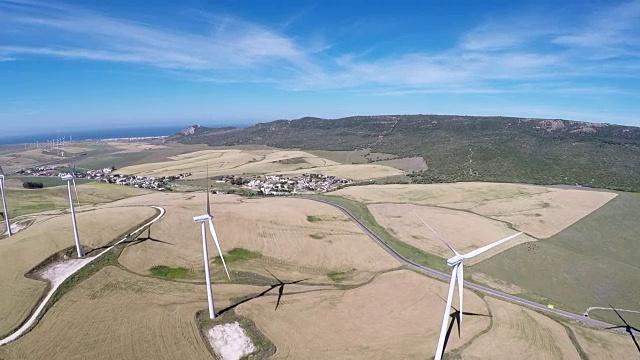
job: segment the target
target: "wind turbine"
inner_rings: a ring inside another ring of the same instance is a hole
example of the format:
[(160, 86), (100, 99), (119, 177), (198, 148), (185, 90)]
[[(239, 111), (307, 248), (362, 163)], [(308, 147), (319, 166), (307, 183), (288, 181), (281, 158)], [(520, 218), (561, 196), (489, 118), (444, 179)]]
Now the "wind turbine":
[[(210, 208), (210, 203), (209, 184), (207, 180), (207, 205), (205, 214), (193, 218), (194, 221), (201, 224), (202, 243), (203, 251), (203, 257), (205, 270), (206, 286), (207, 291), (209, 315), (210, 319), (214, 319), (216, 316), (210, 276), (209, 262), (208, 249), (206, 235), (206, 223), (208, 223), (210, 232), (212, 236), (229, 280), (230, 277), (219, 243), (212, 219), (213, 219)], [(207, 178), (208, 180), (208, 169), (207, 171)]]
[(69, 201), (69, 204), (72, 217), (72, 221), (74, 233), (75, 244), (76, 244), (77, 255), (80, 259), (83, 255), (80, 244), (75, 213), (72, 194), (71, 189), (71, 185), (73, 182), (73, 187), (76, 195), (76, 199), (78, 198), (74, 175), (70, 174), (67, 174), (61, 177), (62, 180), (67, 181)]
[(434, 235), (448, 247), (455, 255), (448, 259), (446, 264), (453, 268), (449, 288), (445, 311), (438, 343), (434, 360), (441, 360), (443, 354), (448, 322), (450, 315), (450, 309), (452, 304), (453, 296), (456, 280), (458, 281), (459, 305), (459, 316), (458, 320), (460, 325), (462, 321), (463, 309), (463, 288), (464, 284), (463, 271), (463, 263), (465, 259), (470, 259), (514, 238), (522, 234), (522, 231), (495, 242), (477, 249), (466, 254), (460, 254), (455, 250), (441, 237), (421, 218), (413, 211), (414, 215), (425, 224)]
[(8, 213), (4, 187), (5, 183), (5, 176), (1, 166), (0, 167), (0, 191), (2, 198), (3, 208), (4, 212), (4, 216), (7, 230), (8, 236), (12, 236), (12, 231), (11, 231), (9, 215)]

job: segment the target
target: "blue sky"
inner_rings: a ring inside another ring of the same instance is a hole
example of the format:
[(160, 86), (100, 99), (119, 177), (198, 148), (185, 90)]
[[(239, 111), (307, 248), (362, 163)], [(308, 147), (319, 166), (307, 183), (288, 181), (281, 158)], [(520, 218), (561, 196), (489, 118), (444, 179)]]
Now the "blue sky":
[(537, 1), (533, 2), (495, 1), (197, 1), (57, 1), (0, 0), (0, 118), (6, 135), (53, 130), (177, 124), (244, 124), (304, 116), (333, 117), (368, 114), (406, 114), (427, 113), (560, 118), (640, 126), (640, 1)]

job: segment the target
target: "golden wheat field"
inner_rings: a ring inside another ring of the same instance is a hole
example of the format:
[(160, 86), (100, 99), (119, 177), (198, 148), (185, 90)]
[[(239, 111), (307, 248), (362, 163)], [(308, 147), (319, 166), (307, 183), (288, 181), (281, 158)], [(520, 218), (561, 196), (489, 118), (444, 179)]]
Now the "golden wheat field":
[(477, 183), (452, 183), (454, 184), (374, 185), (344, 188), (331, 194), (367, 203), (408, 203), (441, 207), (468, 211), (508, 223), (517, 229), (539, 239), (544, 239), (558, 233), (605, 204), (618, 195), (612, 192), (568, 189), (519, 184)]
[[(2, 267), (0, 274), (0, 285), (3, 289), (0, 293), (0, 334), (5, 334), (23, 322), (44, 292), (47, 286), (44, 282), (28, 278), (23, 275), (28, 272), (50, 256), (66, 248), (75, 246), (70, 214), (60, 215), (43, 215), (35, 217), (35, 221), (31, 226), (11, 237), (0, 240), (0, 263)], [(94, 248), (108, 244), (129, 229), (149, 218), (155, 214), (156, 210), (146, 207), (122, 207), (118, 208), (95, 209), (89, 210), (79, 209), (77, 216), (79, 235), (82, 245)]]
[(307, 172), (311, 172), (348, 178), (356, 180), (371, 179), (395, 175), (404, 174), (402, 171), (388, 166), (367, 164), (355, 165), (343, 165), (334, 161), (314, 155), (308, 152), (295, 150), (251, 150), (228, 149), (224, 150), (203, 150), (170, 157), (170, 161), (130, 166), (119, 169), (117, 173), (151, 176), (166, 176), (177, 175), (181, 173), (192, 173), (190, 179), (205, 178), (208, 170), (210, 176), (215, 176), (233, 174), (299, 174)]
[(560, 360), (581, 359), (578, 353), (562, 325), (543, 315), (516, 305), (486, 297), (488, 303), (491, 310), (493, 324), (490, 331), (474, 340), (472, 344), (462, 351), (463, 358), (474, 359), (485, 359), (489, 354), (492, 359), (556, 359)]
[[(247, 199), (232, 195), (211, 195), (212, 211), (223, 252), (239, 247), (263, 254), (261, 258), (228, 263), (231, 272), (251, 272), (269, 277), (268, 269), (282, 280), (309, 280), (297, 285), (286, 285), (278, 308), (276, 291), (240, 304), (234, 311), (254, 321), (257, 327), (276, 347), (274, 359), (422, 359), (434, 356), (449, 284), (398, 268), (400, 264), (370, 239), (338, 210), (322, 203), (292, 198)], [(149, 269), (157, 264), (200, 269), (202, 265), (200, 228), (192, 218), (203, 213), (206, 195), (202, 193), (164, 193), (156, 192), (120, 200), (94, 207), (79, 207), (78, 219), (82, 243), (94, 247), (116, 239), (121, 233), (155, 214), (149, 205), (163, 206), (168, 212), (151, 227), (151, 240), (126, 245), (118, 260), (121, 267), (108, 266), (74, 287), (52, 306), (34, 329), (18, 340), (0, 348), (0, 359), (209, 359), (213, 357), (196, 323), (195, 313), (206, 308), (206, 290), (201, 282), (175, 282), (148, 277)], [(563, 325), (534, 311), (465, 290), (465, 312), (479, 314), (463, 316), (460, 339), (454, 324), (447, 348), (448, 355), (468, 359), (579, 359), (580, 355)], [(44, 283), (23, 278), (24, 273), (48, 256), (73, 244), (69, 214), (39, 214), (34, 224), (14, 237), (0, 240), (0, 263), (13, 266), (1, 283), (16, 286), (11, 294), (0, 293), (0, 324), (5, 333), (26, 317), (45, 287)], [(369, 204), (376, 217), (387, 218), (399, 224), (396, 235), (419, 241), (428, 234), (409, 210), (449, 225), (435, 229), (463, 251), (512, 232), (503, 223), (471, 213), (411, 204)], [(630, 358), (638, 353), (628, 336), (571, 325), (570, 329), (588, 358)], [(218, 310), (237, 303), (239, 297), (263, 292), (268, 286), (222, 284), (215, 279), (213, 286)], [(346, 277), (338, 288), (328, 272), (343, 272)], [(213, 263), (214, 279), (221, 278), (221, 266)], [(471, 233), (460, 222), (483, 231)], [(217, 255), (210, 240), (210, 257)]]
[[(378, 222), (402, 241), (420, 249), (447, 258), (453, 255), (449, 249), (424, 225), (420, 219), (424, 220), (459, 253), (466, 253), (516, 233), (515, 231), (502, 222), (468, 212), (448, 209), (408, 204), (400, 204), (382, 203), (368, 205), (369, 209)], [(524, 233), (500, 247), (468, 260), (469, 265), (479, 262), (497, 253), (522, 243), (535, 240)]]
[[(355, 280), (370, 278), (371, 273), (399, 266), (399, 262), (390, 257), (341, 212), (333, 207), (308, 200), (288, 198), (243, 199), (232, 195), (212, 195), (211, 200), (216, 229), (224, 254), (234, 248), (242, 248), (258, 252), (264, 256), (254, 264), (229, 263), (230, 270), (249, 270), (269, 276), (262, 267), (270, 268), (277, 273), (281, 271), (325, 279), (328, 272), (349, 272)], [(157, 198), (159, 203), (167, 209), (167, 214), (151, 228), (151, 234), (154, 239), (162, 241), (147, 241), (136, 246), (125, 249), (120, 258), (121, 264), (135, 273), (147, 274), (150, 268), (157, 265), (179, 266), (198, 270), (202, 265), (200, 226), (193, 222), (193, 217), (203, 213), (206, 194), (185, 194), (181, 197), (160, 194), (141, 197), (136, 200)], [(214, 244), (209, 247), (210, 257), (217, 256)], [(221, 271), (221, 266), (214, 264), (213, 271)], [(114, 204), (127, 204), (128, 199)]]
[[(337, 290), (293, 295), (284, 297), (278, 310), (274, 312), (272, 301), (263, 298), (240, 305), (237, 312), (254, 320), (259, 329), (276, 345), (277, 350), (274, 359), (423, 359), (432, 355), (437, 343), (445, 302), (437, 295), (446, 294), (447, 284), (427, 278), (407, 270), (384, 273), (367, 285), (350, 290)], [(455, 349), (490, 326), (490, 317), (476, 316), (464, 318), (464, 337), (451, 336), (448, 348)], [(465, 311), (486, 314), (486, 308), (483, 299), (468, 290), (465, 294)]]
[[(138, 276), (109, 265), (79, 285), (52, 306), (33, 330), (14, 342), (0, 348), (0, 359), (88, 359), (92, 358), (107, 359), (212, 359), (211, 355), (195, 321), (196, 311), (206, 308), (206, 294), (204, 285), (185, 284)], [(215, 285), (216, 300), (220, 307), (229, 306), (229, 299), (261, 290), (255, 287), (243, 285)]]
[(282, 171), (273, 170), (272, 174), (300, 174), (310, 172), (317, 173), (329, 176), (336, 176), (342, 178), (352, 179), (357, 181), (362, 180), (374, 179), (406, 174), (405, 172), (389, 166), (372, 164), (346, 164), (340, 165), (322, 166), (314, 168), (311, 170), (304, 170)]

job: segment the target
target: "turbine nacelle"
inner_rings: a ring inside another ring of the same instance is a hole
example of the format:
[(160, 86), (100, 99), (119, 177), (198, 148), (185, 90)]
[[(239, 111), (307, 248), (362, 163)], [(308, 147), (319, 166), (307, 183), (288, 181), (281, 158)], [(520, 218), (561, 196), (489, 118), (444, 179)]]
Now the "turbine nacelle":
[(453, 267), (463, 262), (464, 258), (464, 256), (459, 254), (456, 254), (456, 255), (452, 257), (447, 260), (447, 264), (448, 266)]
[(74, 178), (74, 176), (70, 174), (66, 174), (62, 176), (61, 175), (61, 179), (65, 181), (72, 181)]
[(204, 214), (204, 215), (197, 216), (193, 218), (194, 221), (198, 223), (203, 223), (209, 221), (213, 217), (207, 214)]
[(450, 315), (450, 310), (452, 303), (455, 286), (457, 281), (459, 298), (459, 315), (458, 324), (462, 323), (463, 307), (464, 269), (463, 259), (472, 258), (485, 252), (522, 234), (521, 232), (509, 236), (503, 239), (477, 249), (465, 254), (460, 254), (455, 250), (428, 224), (414, 212), (415, 216), (424, 223), (435, 236), (455, 254), (455, 255), (447, 260), (447, 265), (453, 268), (452, 272), (443, 320), (439, 339), (434, 360), (441, 360), (443, 355), (446, 335), (447, 325)]

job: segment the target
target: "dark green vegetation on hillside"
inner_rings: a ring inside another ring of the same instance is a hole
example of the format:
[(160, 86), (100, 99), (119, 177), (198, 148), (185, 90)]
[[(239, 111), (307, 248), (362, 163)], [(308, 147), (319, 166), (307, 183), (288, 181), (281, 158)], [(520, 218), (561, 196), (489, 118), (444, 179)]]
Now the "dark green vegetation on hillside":
[(412, 173), (412, 181), (419, 183), (471, 181), (517, 182), (539, 184), (568, 184), (640, 192), (640, 128), (560, 120), (434, 115), (400, 115), (396, 116), (359, 116), (333, 120), (306, 118), (257, 124), (247, 128), (226, 128), (222, 129), (198, 128), (192, 135), (176, 135), (172, 139), (189, 144), (208, 144), (212, 146), (233, 146), (249, 144), (262, 144), (275, 147), (326, 150), (346, 150), (363, 149), (405, 157), (420, 156), (426, 160), (429, 170)]
[[(538, 248), (532, 251), (524, 244), (511, 248), (469, 268), (470, 272), (479, 272), (487, 274), (493, 278), (513, 284), (537, 294), (544, 294), (550, 302), (558, 307), (580, 313), (592, 306), (606, 307), (610, 304), (621, 309), (637, 310), (640, 299), (640, 287), (637, 282), (640, 277), (640, 221), (622, 221), (640, 213), (640, 194), (628, 193), (621, 193), (618, 197), (560, 233), (546, 240), (537, 242)], [(614, 323), (620, 322), (613, 312), (597, 310), (590, 315)], [(640, 323), (640, 314), (624, 313), (625, 318), (632, 323)]]

